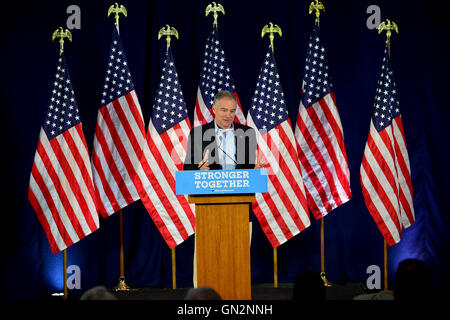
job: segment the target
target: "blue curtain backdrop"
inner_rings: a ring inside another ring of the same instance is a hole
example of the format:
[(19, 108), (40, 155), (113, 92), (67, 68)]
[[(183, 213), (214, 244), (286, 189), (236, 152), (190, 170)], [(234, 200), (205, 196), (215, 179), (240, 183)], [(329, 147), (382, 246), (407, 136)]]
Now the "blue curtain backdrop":
[[(376, 265), (383, 269), (383, 239), (365, 206), (359, 180), (359, 169), (368, 132), (371, 112), (386, 38), (367, 28), (367, 6), (374, 4), (380, 7), (382, 20), (389, 18), (398, 23), (400, 34), (392, 37), (391, 60), (398, 89), (412, 171), (416, 223), (402, 234), (402, 241), (389, 249), (389, 272), (391, 285), (398, 263), (405, 258), (415, 257), (425, 260), (432, 269), (436, 287), (445, 290), (450, 283), (450, 218), (448, 206), (449, 176), (449, 115), (448, 101), (449, 24), (443, 1), (325, 1), (326, 11), (321, 16), (321, 36), (327, 48), (329, 64), (344, 132), (350, 168), (353, 198), (325, 217), (325, 266), (328, 279), (337, 283), (367, 280), (367, 266)], [(0, 46), (1, 78), (0, 95), (2, 168), (1, 251), (2, 259), (2, 295), (4, 299), (40, 298), (63, 288), (62, 253), (52, 254), (46, 237), (27, 199), (28, 182), (41, 124), (46, 110), (56, 66), (59, 44), (51, 41), (52, 32), (58, 27), (66, 25), (68, 5), (77, 4), (81, 10), (81, 30), (72, 30), (73, 42), (65, 44), (65, 52), (90, 154), (114, 20), (105, 14), (112, 1), (26, 1), (16, 0), (2, 5)], [(309, 1), (233, 1), (223, 0), (226, 15), (219, 18), (219, 33), (244, 111), (247, 112), (268, 43), (268, 38), (261, 39), (261, 28), (270, 21), (282, 27), (283, 37), (275, 39), (275, 54), (291, 120), (295, 121), (299, 104), (307, 41), (313, 25), (313, 16), (308, 15)], [(181, 39), (172, 41), (172, 50), (184, 95), (192, 118), (205, 41), (212, 28), (212, 17), (205, 17), (205, 9), (209, 1), (164, 0), (156, 1), (124, 1), (129, 17), (120, 19), (121, 36), (146, 123), (150, 116), (166, 45), (164, 40), (156, 40), (159, 29), (169, 23), (178, 30)], [(127, 283), (134, 287), (171, 287), (171, 253), (139, 200), (124, 209), (125, 272)], [(68, 265), (79, 265), (81, 272), (81, 289), (70, 292), (73, 297), (98, 284), (117, 285), (119, 274), (119, 224), (118, 213), (106, 219), (100, 218), (100, 229), (68, 249)], [(313, 221), (310, 227), (278, 248), (279, 282), (293, 282), (299, 272), (308, 269), (320, 271), (320, 221)], [(253, 215), (253, 236), (251, 249), (252, 279), (255, 284), (273, 282), (272, 248)], [(176, 248), (178, 287), (192, 286), (193, 236)]]

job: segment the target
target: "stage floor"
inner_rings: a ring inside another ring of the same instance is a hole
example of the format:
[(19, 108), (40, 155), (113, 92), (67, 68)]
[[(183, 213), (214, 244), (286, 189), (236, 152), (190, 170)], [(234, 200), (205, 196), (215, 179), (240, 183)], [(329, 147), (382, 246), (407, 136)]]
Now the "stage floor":
[[(113, 292), (119, 300), (183, 300), (189, 288), (178, 288), (174, 290), (171, 288), (136, 288), (130, 291), (119, 291)], [(252, 300), (291, 300), (293, 288), (293, 283), (279, 283), (278, 288), (274, 288), (272, 284), (256, 284), (252, 285)], [(326, 300), (352, 300), (354, 296), (364, 293), (364, 287), (362, 283), (350, 283), (346, 284), (338, 285), (326, 288)]]

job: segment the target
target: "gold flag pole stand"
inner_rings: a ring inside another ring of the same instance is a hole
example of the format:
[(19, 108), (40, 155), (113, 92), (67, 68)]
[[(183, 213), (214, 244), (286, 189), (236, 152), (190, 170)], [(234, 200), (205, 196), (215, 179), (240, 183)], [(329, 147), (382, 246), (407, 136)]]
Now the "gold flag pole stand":
[[(321, 270), (320, 275), (324, 284), (324, 285), (328, 287), (333, 286), (331, 282), (327, 280), (325, 270), (325, 252), (324, 229), (324, 217), (323, 217), (319, 220), (321, 220), (320, 233), (321, 266)], [(309, 8), (309, 14), (313, 14), (314, 13), (316, 17), (315, 20), (318, 26), (320, 27), (320, 18), (321, 10), (325, 11), (325, 7), (324, 7), (323, 3), (318, 0), (314, 0), (316, 1), (311, 2)]]
[[(395, 22), (388, 19), (385, 19), (387, 20), (379, 24), (378, 31), (379, 35), (381, 32), (386, 31), (386, 41), (388, 53), (388, 57), (390, 58), (390, 39), (392, 34), (392, 30), (394, 30), (398, 35), (398, 27)], [(388, 290), (388, 247), (387, 242), (384, 238), (384, 290)]]
[[(272, 48), (272, 52), (274, 52), (274, 47), (273, 43), (274, 37), (274, 33), (278, 33), (280, 37), (282, 36), (282, 32), (280, 27), (278, 25), (274, 24), (270, 21), (269, 24), (264, 26), (261, 33), (261, 35), (262, 39), (267, 32), (269, 34), (270, 46), (271, 50)], [(278, 288), (278, 276), (277, 255), (277, 249), (275, 246), (273, 249), (273, 263), (274, 269), (273, 267), (274, 273), (274, 288)]]
[[(166, 51), (167, 53), (170, 47), (171, 37), (171, 36), (175, 36), (179, 40), (179, 36), (177, 30), (173, 27), (168, 26), (170, 25), (166, 25), (166, 27), (161, 28), (158, 33), (158, 40), (160, 40), (162, 36), (166, 36)], [(176, 283), (176, 254), (175, 247), (171, 249), (172, 263), (172, 289), (174, 290), (177, 288)]]
[[(70, 31), (66, 29), (65, 31), (63, 27), (60, 27), (54, 31), (52, 35), (52, 41), (53, 41), (57, 38), (59, 38), (60, 50), (59, 55), (60, 53), (60, 57), (64, 51), (64, 38), (66, 38), (70, 41), (72, 41), (72, 36)], [(68, 296), (67, 277), (67, 249), (64, 249), (63, 252), (63, 300), (67, 300)]]

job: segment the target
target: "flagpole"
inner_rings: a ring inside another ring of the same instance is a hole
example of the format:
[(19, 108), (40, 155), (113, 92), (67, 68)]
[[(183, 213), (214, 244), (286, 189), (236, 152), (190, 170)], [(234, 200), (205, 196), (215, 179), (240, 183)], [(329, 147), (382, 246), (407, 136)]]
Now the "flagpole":
[[(169, 25), (166, 25), (166, 27), (161, 28), (158, 33), (158, 41), (162, 36), (166, 36), (166, 52), (167, 54), (170, 47), (171, 37), (171, 36), (175, 36), (178, 40), (179, 36), (177, 30)], [(171, 249), (172, 263), (172, 289), (176, 290), (176, 254), (175, 247)]]
[(122, 209), (120, 209), (119, 214), (119, 226), (120, 248), (120, 274), (119, 281), (118, 285), (114, 288), (114, 291), (126, 291), (131, 290), (131, 288), (125, 281), (124, 260), (124, 256), (123, 225), (123, 214)]
[[(389, 60), (390, 58), (390, 38), (392, 33), (391, 32), (392, 30), (396, 31), (397, 34), (398, 32), (398, 27), (394, 21), (390, 21), (389, 19), (385, 19), (387, 20), (383, 22), (378, 26), (378, 32), (379, 34), (384, 31), (386, 31), (386, 41)], [(386, 239), (384, 239), (384, 290), (388, 290), (388, 247)]]
[(68, 296), (67, 279), (67, 249), (64, 249), (63, 252), (63, 278), (64, 286), (63, 284), (64, 290), (64, 300), (67, 300)]
[(273, 256), (274, 274), (274, 288), (278, 288), (278, 279), (277, 256), (277, 249), (275, 246), (273, 249)]
[(172, 289), (176, 290), (176, 262), (175, 247), (171, 249), (172, 255)]
[[(323, 281), (325, 286), (331, 286), (332, 284), (327, 280), (325, 270), (325, 253), (324, 230), (324, 219), (323, 215), (321, 219), (320, 234), (320, 239), (321, 261), (321, 270), (320, 275)], [(319, 10), (325, 10), (323, 3), (318, 0), (314, 0), (316, 1), (311, 2), (309, 8), (309, 14), (310, 14), (314, 13), (316, 17), (315, 22), (320, 29), (320, 17), (321, 11)]]
[[(130, 286), (126, 284), (125, 280), (124, 261), (123, 226), (123, 213), (121, 208), (119, 211), (119, 226), (120, 248), (120, 271), (119, 282), (117, 286), (112, 289), (115, 291), (124, 291), (131, 290)], [(119, 20), (121, 12), (127, 18), (127, 12), (126, 8), (122, 5), (116, 3), (109, 7), (107, 15), (108, 17), (112, 14), (114, 14), (115, 22), (115, 26), (117, 29), (118, 34), (119, 32)]]
[[(68, 38), (69, 41), (72, 41), (72, 36), (70, 31), (68, 30), (64, 30), (63, 26), (58, 28), (58, 29), (54, 31), (52, 37), (52, 41), (53, 41), (57, 38), (61, 38), (59, 39), (60, 47), (60, 53), (59, 51), (60, 56), (63, 54), (64, 50), (64, 38)], [(67, 300), (68, 296), (67, 279), (67, 249), (64, 249), (63, 252), (63, 300)]]
[[(261, 37), (263, 37), (267, 33), (269, 34), (270, 46), (271, 49), (274, 54), (274, 47), (273, 43), (274, 37), (274, 33), (278, 33), (281, 37), (282, 36), (282, 32), (279, 26), (270, 22), (269, 23), (269, 24), (264, 26), (262, 30)], [(274, 288), (278, 288), (278, 277), (277, 256), (277, 248), (275, 247), (274, 246), (273, 251), (274, 279)]]

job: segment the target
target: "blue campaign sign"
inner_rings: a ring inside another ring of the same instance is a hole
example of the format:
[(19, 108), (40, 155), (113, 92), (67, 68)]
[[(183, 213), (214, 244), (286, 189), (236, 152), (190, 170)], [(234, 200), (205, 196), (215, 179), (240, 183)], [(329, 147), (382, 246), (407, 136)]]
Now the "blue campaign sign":
[(253, 193), (262, 193), (267, 192), (267, 180), (268, 178), (266, 169), (241, 169), (237, 170), (200, 170), (176, 171), (176, 194), (209, 194), (226, 193), (230, 194)]

